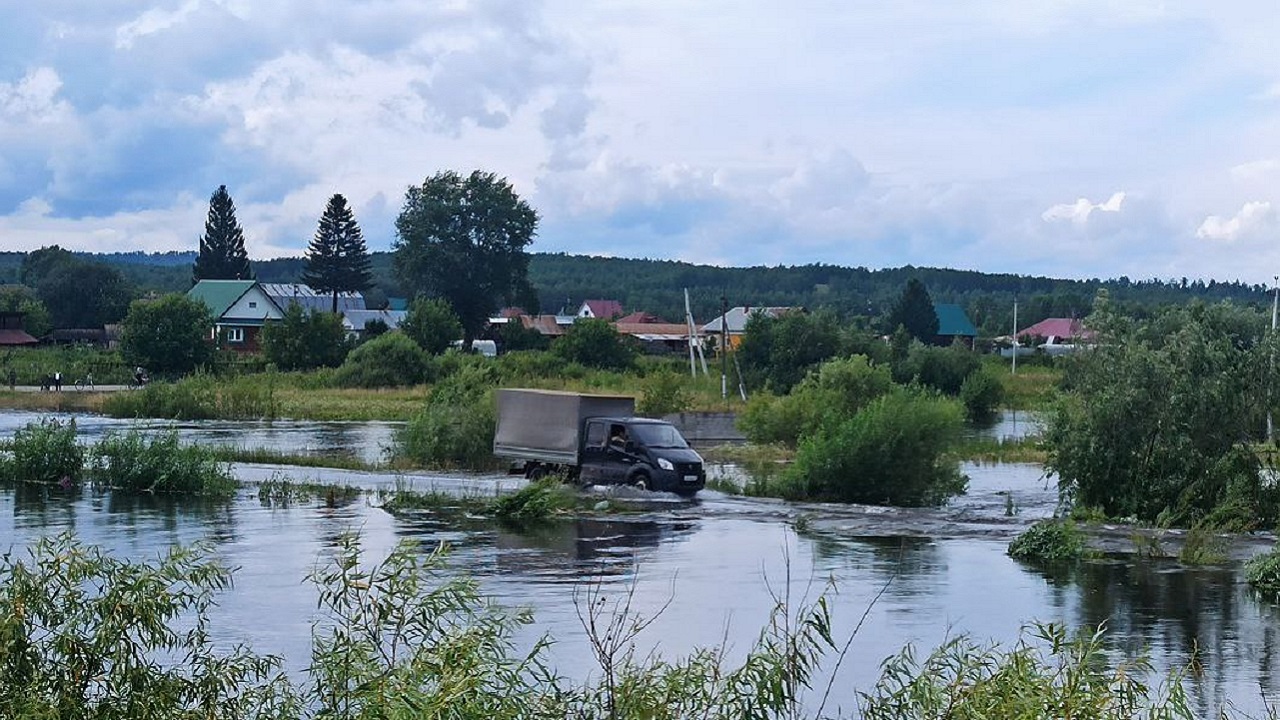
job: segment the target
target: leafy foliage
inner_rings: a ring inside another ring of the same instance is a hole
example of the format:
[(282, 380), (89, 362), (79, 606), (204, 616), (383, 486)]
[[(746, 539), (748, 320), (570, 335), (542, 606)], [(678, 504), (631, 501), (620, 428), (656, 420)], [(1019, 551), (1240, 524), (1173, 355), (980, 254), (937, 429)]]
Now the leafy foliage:
[(462, 326), (457, 316), (447, 302), (441, 299), (418, 298), (414, 300), (399, 328), (403, 333), (431, 355), (438, 355), (447, 351), (452, 343), (459, 340), (463, 334)]
[(553, 477), (537, 482), (532, 482), (519, 490), (499, 496), (493, 503), (493, 511), (496, 518), (501, 522), (514, 527), (530, 527), (550, 521), (558, 514), (575, 508), (577, 504), (576, 491), (559, 478)]
[(527, 279), (528, 257), (525, 251), (536, 233), (538, 218), (536, 212), (514, 192), (511, 184), (493, 174), (477, 170), (465, 177), (453, 171), (440, 172), (408, 190), (403, 208), (396, 222), (394, 269), (403, 290), (414, 296), (440, 297), (448, 301), (463, 326), (465, 348), (478, 337), (490, 315), (503, 303), (514, 303), (531, 293)]
[(565, 334), (556, 340), (552, 347), (552, 352), (566, 361), (579, 363), (584, 366), (605, 369), (623, 369), (632, 367), (635, 361), (636, 351), (629, 338), (620, 334), (608, 320), (587, 318), (575, 321)]
[(274, 386), (277, 373), (221, 378), (201, 372), (183, 378), (175, 382), (153, 382), (139, 390), (111, 394), (103, 401), (103, 412), (116, 417), (147, 417), (180, 420), (213, 419), (271, 419), (279, 415)]
[(333, 313), (317, 312), (303, 308), (299, 303), (290, 303), (280, 321), (266, 324), (262, 330), (262, 347), (266, 359), (282, 370), (304, 370), (319, 367), (335, 367), (341, 364), (348, 350), (345, 331), (341, 317)]
[(423, 349), (401, 332), (389, 332), (360, 345), (349, 354), (335, 377), (336, 384), (343, 387), (363, 387), (367, 388), (390, 387), (420, 384), (426, 380), (429, 367), (429, 357)]
[(1190, 709), (1178, 675), (1173, 675), (1164, 689), (1154, 689), (1145, 684), (1152, 673), (1150, 663), (1143, 658), (1113, 666), (1102, 631), (1073, 636), (1060, 624), (1036, 625), (1010, 650), (978, 645), (964, 635), (946, 642), (921, 661), (910, 647), (884, 663), (882, 675), (873, 692), (863, 696), (862, 716), (868, 720), (920, 720), (945, 717), (960, 720), (982, 720), (988, 718), (1088, 718), (1098, 720), (1130, 720), (1138, 717), (1191, 720), (1197, 715)]
[(882, 367), (873, 366), (864, 355), (829, 360), (813, 371), (787, 395), (778, 397), (766, 393), (753, 396), (739, 419), (739, 427), (753, 443), (782, 443), (794, 448), (802, 438), (812, 434), (825, 425), (838, 423), (850, 418), (875, 399), (891, 391), (894, 386), (888, 371)]
[(245, 249), (243, 232), (236, 218), (234, 204), (225, 185), (221, 185), (211, 196), (204, 234), (199, 238), (199, 252), (193, 267), (193, 279), (197, 282), (203, 279), (221, 279), (244, 280), (253, 279), (254, 275)]
[(1060, 492), (1071, 503), (1098, 507), (1109, 516), (1188, 527), (1202, 520), (1217, 528), (1239, 530), (1273, 526), (1280, 515), (1280, 490), (1263, 481), (1259, 460), (1248, 444), (1263, 426), (1262, 418), (1270, 345), (1259, 341), (1265, 333), (1261, 315), (1227, 306), (1195, 305), (1168, 311), (1146, 322), (1107, 321), (1108, 312), (1099, 312), (1099, 326), (1111, 329), (1097, 350), (1077, 357), (1069, 364), (1063, 381), (1070, 391), (1050, 420), (1046, 436), (1049, 452), (1048, 468), (1058, 475)]
[(1244, 572), (1245, 578), (1249, 585), (1259, 590), (1274, 594), (1280, 594), (1280, 549), (1274, 549), (1250, 559), (1244, 566)]
[(45, 419), (37, 422), (30, 423), (16, 430), (12, 438), (5, 443), (9, 452), (8, 457), (0, 457), (0, 475), (10, 482), (59, 485), (69, 488), (78, 484), (83, 474), (84, 460), (84, 450), (76, 441), (77, 428), (74, 421), (61, 422), (55, 419)]
[(775, 318), (761, 313), (753, 314), (748, 320), (738, 357), (749, 386), (756, 388), (766, 388), (776, 393), (786, 393), (806, 375), (810, 369), (825, 360), (839, 354), (841, 340), (839, 327), (833, 315), (825, 313), (790, 312)]
[(1015, 538), (1008, 547), (1007, 554), (1014, 559), (1050, 566), (1061, 566), (1075, 563), (1083, 557), (1086, 549), (1084, 535), (1071, 520), (1052, 519), (1039, 521)]
[(43, 276), (36, 287), (41, 300), (48, 309), (54, 326), (60, 328), (100, 328), (107, 324), (118, 322), (126, 313), (130, 300), (130, 290), (120, 273), (108, 265), (75, 259), (70, 262), (62, 263)]
[(0, 311), (7, 312), (20, 312), (24, 314), (22, 321), (24, 330), (34, 337), (39, 338), (47, 334), (53, 327), (49, 311), (30, 288), (19, 285), (0, 286)]
[(688, 411), (692, 401), (687, 382), (687, 376), (668, 369), (662, 369), (648, 375), (642, 383), (642, 394), (636, 406), (637, 414), (650, 417), (658, 417)]
[(751, 489), (755, 493), (777, 494), (787, 498), (902, 506), (926, 506), (942, 504), (950, 497), (964, 492), (968, 480), (946, 453), (958, 439), (962, 428), (961, 410), (956, 402), (913, 391), (902, 390), (881, 396), (849, 418), (823, 424), (801, 439), (794, 463), (784, 471), (776, 486)]
[(424, 408), (396, 433), (395, 454), (417, 464), (432, 467), (457, 467), (481, 469), (497, 465), (491, 451), (496, 424), (496, 409), (493, 390), (498, 380), (497, 372), (490, 366), (467, 365), (436, 384)]
[(337, 313), (337, 297), (340, 292), (362, 292), (372, 286), (372, 274), (370, 258), (360, 229), (344, 196), (336, 193), (329, 200), (319, 221), (317, 230), (309, 245), (306, 255), (306, 265), (301, 281), (319, 292), (332, 293), (331, 312)]
[(901, 383), (918, 383), (952, 396), (959, 395), (966, 379), (980, 368), (981, 360), (977, 353), (960, 344), (955, 344), (945, 347), (928, 346), (917, 342), (911, 345), (905, 360), (895, 363), (893, 367), (894, 379)]
[(205, 304), (175, 293), (153, 301), (142, 300), (134, 302), (122, 324), (121, 353), (127, 364), (145, 367), (154, 373), (185, 374), (205, 365), (213, 356), (213, 347), (208, 338), (213, 322), (210, 312)]
[(959, 395), (968, 419), (977, 423), (990, 423), (994, 418), (997, 410), (1004, 401), (1005, 392), (1003, 383), (993, 370), (987, 367), (982, 367), (969, 374), (961, 385)]
[(938, 334), (939, 322), (934, 308), (934, 304), (924, 284), (916, 277), (908, 280), (900, 295), (886, 317), (886, 328), (889, 332), (901, 326), (915, 339), (925, 343), (931, 343)]

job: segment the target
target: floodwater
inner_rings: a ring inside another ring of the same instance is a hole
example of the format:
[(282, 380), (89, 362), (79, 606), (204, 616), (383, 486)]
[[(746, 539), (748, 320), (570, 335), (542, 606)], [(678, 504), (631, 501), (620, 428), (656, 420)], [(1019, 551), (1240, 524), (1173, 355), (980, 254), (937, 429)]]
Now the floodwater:
[[(223, 595), (214, 620), (220, 640), (248, 640), (257, 651), (283, 654), (295, 676), (306, 666), (316, 595), (303, 579), (346, 532), (358, 531), (370, 557), (380, 558), (401, 539), (450, 544), (452, 571), (471, 574), (499, 604), (532, 609), (537, 622), (520, 636), (526, 645), (545, 633), (556, 639), (548, 659), (566, 677), (584, 679), (595, 671), (576, 605), (592, 586), (616, 601), (630, 593), (633, 611), (660, 616), (637, 640), (642, 654), (653, 648), (670, 657), (727, 641), (730, 660), (741, 659), (767, 620), (775, 593), (811, 600), (828, 586), (838, 634), (847, 636), (866, 614), (841, 667), (825, 666), (834, 701), (847, 715), (856, 715), (857, 693), (873, 686), (882, 661), (909, 643), (924, 652), (963, 632), (982, 642), (1013, 643), (1027, 624), (1038, 621), (1088, 628), (1106, 623), (1108, 644), (1116, 658), (1146, 652), (1158, 668), (1180, 668), (1195, 660), (1200, 670), (1186, 679), (1199, 715), (1209, 717), (1227, 705), (1260, 715), (1264, 698), (1280, 700), (1280, 609), (1255, 596), (1242, 580), (1238, 565), (1190, 570), (1170, 561), (1141, 561), (1118, 555), (1064, 576), (1047, 576), (1004, 555), (1008, 541), (1035, 520), (1052, 514), (1056, 500), (1053, 484), (1036, 465), (966, 465), (970, 492), (942, 509), (901, 509), (785, 503), (703, 491), (694, 503), (622, 489), (610, 496), (616, 504), (644, 508), (640, 512), (584, 518), (531, 533), (516, 533), (473, 518), (427, 512), (395, 517), (378, 508), (374, 492), (333, 508), (320, 501), (273, 507), (262, 504), (250, 489), (228, 502), (210, 504), (28, 489), (0, 491), (0, 541), (19, 548), (44, 535), (66, 530), (127, 557), (151, 558), (171, 544), (210, 540), (224, 561), (238, 568), (235, 587)], [(281, 473), (294, 479), (339, 482), (372, 489), (400, 485), (487, 494), (519, 485), (519, 479), (498, 475), (393, 475), (241, 464), (235, 472), (250, 482)], [(238, 424), (247, 446), (265, 446), (271, 436), (302, 445), (319, 444), (318, 437), (370, 438), (389, 431), (379, 425), (317, 424), (310, 437), (296, 427), (275, 437), (273, 426)], [(191, 442), (222, 442), (235, 436), (236, 423), (185, 424), (180, 431)], [(0, 432), (8, 433), (27, 421), (16, 414), (0, 415)], [(1250, 551), (1266, 548), (1274, 538), (1263, 536), (1238, 541)], [(83, 417), (79, 427), (111, 427), (114, 421)]]

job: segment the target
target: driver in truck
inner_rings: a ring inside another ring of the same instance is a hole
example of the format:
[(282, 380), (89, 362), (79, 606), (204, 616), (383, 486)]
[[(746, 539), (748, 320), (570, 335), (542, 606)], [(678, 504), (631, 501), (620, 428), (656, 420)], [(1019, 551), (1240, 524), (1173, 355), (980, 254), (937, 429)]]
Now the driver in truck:
[(613, 425), (611, 429), (610, 446), (616, 449), (621, 450), (625, 449), (628, 438), (625, 427), (621, 425)]

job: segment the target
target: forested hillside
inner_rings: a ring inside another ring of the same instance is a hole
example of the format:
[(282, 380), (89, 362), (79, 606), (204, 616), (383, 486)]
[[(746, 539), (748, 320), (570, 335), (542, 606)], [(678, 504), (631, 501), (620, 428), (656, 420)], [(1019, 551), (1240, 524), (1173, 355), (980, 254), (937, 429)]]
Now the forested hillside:
[[(1267, 305), (1266, 287), (1237, 282), (1109, 279), (1072, 280), (947, 269), (907, 267), (875, 270), (827, 265), (779, 267), (716, 267), (673, 261), (548, 254), (532, 254), (529, 277), (539, 295), (541, 313), (573, 309), (585, 298), (618, 299), (627, 311), (644, 310), (678, 323), (684, 316), (684, 289), (688, 289), (695, 319), (703, 322), (719, 314), (722, 295), (730, 305), (779, 305), (831, 310), (842, 317), (874, 323), (885, 313), (911, 276), (922, 280), (935, 302), (960, 303), (985, 336), (1004, 334), (1011, 328), (1014, 298), (1019, 302), (1019, 325), (1023, 327), (1046, 317), (1087, 316), (1098, 289), (1106, 288), (1121, 310), (1141, 317), (1160, 305), (1180, 304), (1197, 297), (1213, 303), (1226, 298), (1242, 304)], [(134, 252), (85, 256), (115, 266), (138, 293), (184, 291), (190, 287), (193, 252), (147, 254)], [(301, 257), (252, 262), (257, 279), (268, 282), (295, 282), (301, 276), (305, 261)], [(392, 273), (391, 253), (371, 253), (376, 286), (372, 298), (403, 295)], [(0, 282), (16, 283), (23, 253), (0, 252)]]

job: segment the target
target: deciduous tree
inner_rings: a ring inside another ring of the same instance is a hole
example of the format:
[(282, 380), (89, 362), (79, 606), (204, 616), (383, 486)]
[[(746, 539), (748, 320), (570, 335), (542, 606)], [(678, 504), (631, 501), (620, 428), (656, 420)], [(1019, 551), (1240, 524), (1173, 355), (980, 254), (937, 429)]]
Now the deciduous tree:
[(342, 363), (347, 353), (348, 347), (341, 317), (336, 314), (311, 311), (296, 303), (290, 303), (281, 321), (265, 324), (262, 333), (263, 351), (266, 359), (282, 370), (306, 370), (318, 367), (336, 367)]
[(201, 302), (179, 294), (172, 294), (153, 301), (140, 300), (133, 303), (122, 324), (121, 349), (124, 360), (131, 366), (141, 366), (155, 372), (171, 374), (186, 374), (207, 363), (212, 356), (213, 348), (209, 335), (213, 320), (208, 307)]
[(106, 324), (118, 322), (128, 310), (131, 293), (121, 273), (114, 268), (104, 264), (87, 262), (76, 259), (70, 262), (57, 265), (38, 282), (37, 294), (48, 309), (55, 327), (64, 328), (101, 328)]
[(335, 194), (330, 199), (319, 221), (319, 225), (307, 251), (307, 265), (302, 277), (303, 282), (318, 291), (332, 294), (332, 313), (338, 312), (338, 294), (342, 292), (363, 292), (372, 285), (372, 276), (370, 258), (360, 229), (343, 195)]
[(199, 241), (199, 252), (193, 270), (194, 280), (211, 279), (250, 279), (254, 277), (244, 244), (243, 232), (236, 218), (234, 204), (224, 184), (212, 194), (204, 232)]
[(428, 353), (435, 355), (445, 352), (451, 344), (462, 337), (462, 327), (457, 316), (444, 300), (419, 298), (413, 302), (399, 329)]
[(440, 172), (407, 191), (405, 203), (396, 223), (394, 270), (403, 288), (412, 294), (447, 299), (462, 324), (465, 348), (481, 333), (488, 318), (500, 305), (529, 294), (527, 277), (528, 257), (524, 249), (532, 242), (538, 223), (537, 213), (515, 193), (510, 183), (494, 174), (477, 170), (465, 177), (453, 171)]

